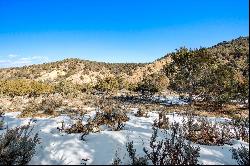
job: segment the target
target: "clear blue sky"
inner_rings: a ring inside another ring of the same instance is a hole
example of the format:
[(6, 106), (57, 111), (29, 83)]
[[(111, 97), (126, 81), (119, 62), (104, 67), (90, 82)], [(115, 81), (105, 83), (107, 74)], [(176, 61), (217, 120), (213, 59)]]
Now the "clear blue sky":
[(112, 62), (149, 62), (161, 57), (181, 46), (192, 48), (203, 46), (211, 46), (222, 41), (249, 35), (249, 0), (140, 0), (51, 0), (0, 0), (0, 67), (15, 66), (59, 60), (70, 57), (99, 61)]

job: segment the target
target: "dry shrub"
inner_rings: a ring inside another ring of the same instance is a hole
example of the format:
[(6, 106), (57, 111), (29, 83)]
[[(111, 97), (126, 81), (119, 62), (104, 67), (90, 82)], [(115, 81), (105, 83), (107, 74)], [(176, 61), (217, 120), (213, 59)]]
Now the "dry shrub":
[(97, 105), (99, 108), (97, 112), (96, 111), (96, 115), (93, 119), (93, 123), (97, 124), (98, 126), (105, 125), (112, 129), (110, 130), (116, 131), (121, 130), (123, 129), (125, 125), (124, 122), (128, 121), (129, 119), (126, 114), (125, 111), (125, 109), (118, 105), (118, 103), (113, 100), (112, 100), (101, 98), (97, 103)]
[(37, 113), (39, 109), (40, 106), (39, 103), (38, 104), (35, 100), (31, 100), (27, 106), (22, 112), (22, 113), (18, 116), (22, 118), (23, 117), (30, 117)]
[(110, 109), (102, 112), (98, 111), (97, 110), (96, 115), (93, 120), (93, 123), (97, 124), (98, 126), (103, 125), (105, 125), (109, 127), (114, 131), (118, 131), (123, 129), (125, 125), (124, 122), (128, 121), (129, 119), (125, 113), (123, 111), (114, 109), (115, 108), (112, 108)]
[(1, 118), (4, 114), (3, 108), (0, 106), (0, 116)]
[(78, 119), (75, 123), (68, 128), (64, 129), (63, 130), (67, 133), (69, 134), (74, 133), (79, 133), (83, 134), (81, 136), (81, 140), (85, 140), (85, 136), (89, 134), (91, 132), (98, 132), (100, 131), (99, 127), (95, 124), (89, 119), (87, 123), (88, 124), (83, 125), (81, 119)]
[[(130, 163), (126, 163), (126, 164), (133, 165), (147, 165), (152, 163), (152, 165), (196, 165), (198, 164), (198, 160), (200, 148), (191, 146), (190, 142), (186, 143), (184, 138), (182, 134), (183, 132), (181, 128), (180, 127), (179, 123), (172, 123), (174, 124), (170, 125), (170, 130), (165, 130), (165, 139), (159, 140), (158, 135), (158, 128), (153, 126), (153, 132), (150, 140), (149, 147), (149, 148), (144, 147), (143, 150), (145, 154), (145, 156), (140, 157), (140, 156), (136, 154), (136, 149), (133, 148), (133, 141), (131, 142), (126, 143), (127, 152), (128, 152), (130, 160)], [(116, 151), (114, 162), (113, 160), (113, 165), (119, 165), (124, 164), (118, 156)]]
[(142, 108), (138, 108), (138, 110), (135, 115), (137, 117), (148, 117), (148, 111), (147, 110)]
[(249, 149), (248, 149), (242, 145), (240, 145), (242, 146), (236, 149), (234, 148), (230, 151), (232, 151), (232, 158), (236, 160), (239, 165), (249, 165)]
[(4, 116), (3, 118), (4, 113), (1, 109), (1, 106), (0, 108), (0, 130), (3, 129), (5, 123), (4, 120)]
[(131, 161), (131, 165), (148, 165), (148, 162), (146, 157), (141, 157), (136, 154), (136, 149), (134, 149), (133, 145), (133, 141), (129, 142), (126, 143), (126, 148), (130, 159)]
[(80, 116), (82, 117), (82, 118), (78, 118), (73, 125), (72, 124), (69, 128), (65, 128), (64, 123), (64, 122), (63, 120), (61, 128), (59, 127), (56, 128), (60, 131), (63, 131), (69, 134), (74, 133), (79, 133), (83, 134), (81, 136), (81, 140), (85, 140), (85, 136), (89, 134), (91, 132), (99, 132), (100, 130), (98, 125), (92, 122), (94, 121), (90, 118), (88, 119), (86, 124), (84, 126), (82, 122), (84, 120), (82, 119), (84, 115), (87, 112), (81, 112)]
[[(182, 134), (183, 133), (181, 128), (180, 127), (179, 123), (174, 123), (170, 126), (170, 130), (165, 130), (166, 134), (166, 135), (165, 139), (158, 141), (157, 140), (157, 135), (158, 129), (153, 127), (153, 133), (151, 137), (150, 144), (150, 148), (149, 150), (144, 147), (143, 149), (146, 154), (146, 155), (151, 162), (155, 165), (197, 165), (198, 163), (199, 152), (200, 148), (191, 146), (190, 142), (186, 143), (184, 138)], [(167, 137), (170, 136), (170, 138)]]
[(216, 122), (213, 123), (209, 122), (207, 118), (201, 117), (200, 117), (196, 119), (192, 116), (187, 116), (187, 120), (183, 119), (183, 127), (184, 137), (189, 140), (196, 143), (204, 145), (218, 145), (231, 144), (230, 142), (233, 137), (233, 134), (230, 130), (230, 126), (226, 123), (224, 124)]
[(27, 117), (34, 116), (40, 113), (41, 114), (51, 115), (55, 115), (55, 110), (61, 106), (62, 104), (62, 100), (60, 99), (50, 97), (48, 98), (44, 98), (41, 103), (36, 102), (35, 100), (31, 100), (27, 107), (24, 109), (20, 115), (20, 117)]
[(7, 130), (4, 134), (0, 135), (0, 165), (23, 165), (27, 164), (35, 153), (35, 149), (36, 145), (40, 143), (38, 137), (38, 133), (35, 134), (33, 138), (31, 135), (32, 131), (33, 128), (30, 128), (30, 124), (25, 126), (18, 127), (11, 129)]
[(166, 113), (163, 111), (162, 111), (158, 114), (159, 118), (158, 116), (158, 120), (159, 121), (155, 120), (153, 126), (154, 126), (161, 129), (169, 129), (170, 125), (169, 123), (169, 119), (170, 118), (166, 117)]
[(108, 111), (106, 108), (106, 111), (102, 112), (101, 111), (97, 111), (95, 116), (94, 118), (90, 118), (88, 119), (86, 124), (83, 124), (83, 119), (82, 119), (85, 113), (83, 113), (79, 116), (82, 118), (78, 118), (75, 123), (68, 128), (64, 128), (64, 124), (62, 122), (62, 127), (60, 128), (58, 127), (59, 130), (70, 134), (73, 133), (80, 133), (82, 134), (81, 139), (84, 140), (85, 140), (85, 136), (89, 134), (91, 132), (98, 132), (100, 131), (100, 127), (101, 125), (105, 125), (112, 129), (110, 130), (117, 131), (123, 129), (124, 125), (125, 126), (124, 122), (128, 121), (129, 119), (126, 115), (126, 114), (121, 111), (113, 109), (109, 109), (112, 111)]
[(92, 130), (91, 126), (87, 124), (85, 125), (83, 125), (81, 120), (77, 120), (75, 124), (74, 124), (70, 127), (65, 129), (64, 131), (69, 134), (74, 133), (79, 133), (83, 134), (81, 136), (81, 140), (85, 141), (85, 136), (89, 134)]
[(232, 120), (230, 124), (234, 127), (233, 128), (235, 136), (236, 139), (240, 140), (240, 139), (246, 142), (249, 142), (249, 117), (243, 118), (242, 116), (241, 118), (233, 119)]
[(50, 98), (42, 100), (41, 107), (40, 109), (45, 111), (44, 112), (44, 113), (50, 115), (51, 115), (55, 114), (55, 110), (62, 105), (62, 100), (53, 98)]

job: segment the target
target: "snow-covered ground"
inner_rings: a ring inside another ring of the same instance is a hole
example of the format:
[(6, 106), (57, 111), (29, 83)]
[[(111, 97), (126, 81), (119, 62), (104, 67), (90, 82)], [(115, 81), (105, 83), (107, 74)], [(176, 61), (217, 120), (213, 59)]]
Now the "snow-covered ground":
[(180, 99), (179, 96), (164, 96), (166, 97), (160, 96), (153, 96), (152, 99), (158, 101), (162, 104), (169, 105), (181, 105), (188, 104), (188, 101), (184, 100), (185, 99)]
[[(68, 115), (63, 115), (53, 118), (38, 118), (32, 119), (32, 123), (35, 127), (33, 132), (39, 132), (39, 136), (41, 139), (41, 144), (37, 145), (36, 154), (29, 164), (81, 164), (83, 159), (88, 159), (86, 164), (111, 164), (115, 155), (116, 149), (121, 159), (126, 155), (126, 142), (130, 141), (134, 141), (134, 146), (137, 150), (136, 152), (142, 156), (143, 154), (142, 147), (146, 145), (150, 138), (152, 131), (151, 127), (153, 123), (154, 119), (158, 118), (158, 114), (155, 112), (149, 112), (149, 118), (141, 117), (135, 117), (133, 113), (137, 110), (135, 109), (130, 113), (128, 115), (130, 119), (126, 124), (125, 130), (117, 131), (102, 131), (99, 133), (91, 133), (86, 137), (86, 141), (81, 141), (79, 138), (81, 134), (68, 134), (60, 132), (56, 129), (62, 124), (60, 123), (63, 119), (67, 125), (67, 123), (72, 123), (72, 119)], [(238, 163), (232, 159), (232, 155), (230, 149), (233, 147), (239, 147), (241, 143), (248, 148), (249, 144), (238, 140), (234, 140), (233, 145), (215, 146), (209, 146), (193, 144), (195, 146), (200, 146), (200, 151), (199, 164), (219, 164), (234, 165)], [(5, 121), (9, 128), (15, 127), (21, 125), (27, 124), (32, 118), (16, 118), (19, 112), (5, 113)], [(171, 122), (176, 121), (181, 123), (182, 117), (174, 113), (166, 116), (168, 116)], [(211, 118), (211, 120), (218, 120), (222, 121), (227, 119)], [(88, 114), (93, 117), (96, 112), (93, 111)], [(7, 130), (0, 130), (0, 134), (1, 134)], [(162, 133), (158, 134), (163, 137)], [(85, 119), (87, 119), (87, 115)]]

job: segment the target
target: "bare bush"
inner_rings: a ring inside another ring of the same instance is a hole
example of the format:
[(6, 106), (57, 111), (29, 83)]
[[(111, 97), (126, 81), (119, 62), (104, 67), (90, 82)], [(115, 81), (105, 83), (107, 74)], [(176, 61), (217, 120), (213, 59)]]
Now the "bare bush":
[(103, 125), (105, 125), (109, 127), (114, 131), (118, 131), (123, 129), (125, 125), (124, 122), (128, 121), (129, 119), (125, 113), (120, 110), (117, 110), (112, 108), (109, 110), (107, 110), (103, 112), (98, 111), (97, 110), (96, 115), (93, 120), (93, 123), (97, 124), (98, 126)]
[(55, 98), (51, 97), (47, 97), (49, 98), (44, 98), (41, 103), (36, 102), (35, 100), (31, 100), (31, 101), (28, 105), (22, 112), (20, 116), (20, 117), (24, 117), (33, 116), (39, 113), (45, 114), (48, 115), (53, 115), (55, 114), (55, 110), (61, 106), (62, 104), (62, 100), (60, 99)]
[(127, 142), (126, 145), (127, 151), (129, 155), (129, 157), (131, 161), (131, 165), (148, 165), (148, 162), (146, 157), (140, 157), (136, 155), (136, 149), (134, 149), (133, 145), (133, 141), (129, 142)]
[(245, 147), (241, 145), (242, 146), (236, 149), (234, 147), (232, 150), (232, 158), (236, 160), (238, 161), (236, 162), (240, 165), (249, 165), (249, 149), (248, 149)]
[[(153, 133), (151, 137), (150, 144), (150, 150), (144, 147), (143, 149), (146, 154), (148, 159), (154, 164), (152, 165), (197, 165), (198, 161), (199, 153), (200, 148), (191, 146), (190, 142), (186, 143), (181, 133), (182, 133), (179, 123), (173, 123), (171, 126), (169, 131), (166, 130), (166, 136), (164, 140), (157, 141), (157, 128), (153, 127)], [(170, 138), (168, 138), (168, 135), (170, 135)]]
[(56, 108), (60, 107), (62, 104), (62, 100), (59, 99), (49, 98), (47, 99), (42, 100), (41, 107), (41, 108), (39, 109), (44, 110), (44, 113), (49, 115), (53, 115), (55, 112)]
[(40, 143), (38, 137), (38, 133), (36, 133), (34, 137), (31, 137), (32, 128), (28, 125), (19, 127), (7, 130), (5, 134), (0, 135), (0, 165), (23, 165), (27, 164), (35, 153), (35, 149), (36, 145)]
[(4, 113), (3, 110), (2, 112), (0, 107), (0, 130), (3, 129), (5, 123), (4, 120), (4, 115), (3, 117)]
[[(149, 148), (144, 147), (143, 150), (145, 154), (145, 156), (140, 157), (140, 156), (136, 154), (136, 149), (134, 149), (133, 145), (133, 141), (131, 142), (126, 143), (126, 145), (127, 151), (129, 155), (130, 161), (129, 165), (149, 165), (147, 164), (151, 163), (154, 165), (196, 165), (198, 164), (198, 160), (200, 148), (191, 146), (190, 142), (186, 143), (184, 138), (182, 135), (182, 131), (179, 125), (179, 123), (174, 123), (170, 126), (170, 130), (165, 130), (165, 139), (159, 140), (158, 137), (158, 128), (153, 126), (153, 132), (150, 140), (149, 147)], [(117, 151), (115, 157), (113, 164), (115, 165), (119, 165), (122, 163), (120, 158), (117, 155)]]
[(142, 108), (138, 108), (138, 110), (135, 115), (137, 117), (148, 117), (148, 111)]
[(170, 128), (169, 119), (170, 118), (166, 117), (166, 113), (163, 111), (162, 111), (158, 114), (159, 118), (158, 116), (158, 120), (159, 121), (155, 120), (153, 126), (157, 127), (158, 128), (165, 129), (169, 129)]
[(118, 155), (118, 151), (116, 149), (115, 156), (115, 157), (113, 161), (112, 165), (120, 165), (122, 161), (121, 160)]
[(236, 139), (240, 140), (240, 139), (246, 142), (249, 142), (249, 117), (244, 118), (232, 119), (231, 124), (233, 126), (234, 134)]
[(200, 117), (196, 119), (192, 116), (188, 116), (187, 120), (183, 119), (183, 127), (184, 137), (189, 140), (196, 143), (204, 145), (218, 145), (231, 144), (230, 142), (233, 137), (233, 135), (228, 124), (223, 124), (215, 122), (213, 123), (209, 122), (207, 118), (201, 117)]
[[(127, 142), (126, 145), (126, 150), (128, 154), (129, 159), (129, 163), (126, 163), (126, 165), (148, 165), (147, 157), (145, 156), (141, 157), (137, 154), (136, 153), (136, 149), (134, 147), (133, 141), (129, 142)], [(115, 158), (114, 157), (113, 161), (112, 165), (123, 165), (125, 164), (121, 162), (123, 161), (119, 158), (118, 153), (118, 152), (116, 149)], [(122, 158), (124, 159), (126, 155)]]
[(0, 106), (0, 116), (1, 118), (4, 114), (3, 108)]
[(80, 114), (81, 118), (78, 118), (75, 122), (74, 124), (67, 128), (65, 128), (64, 121), (62, 121), (61, 129), (60, 127), (58, 127), (56, 128), (60, 131), (63, 131), (69, 134), (74, 133), (80, 133), (82, 134), (80, 139), (84, 141), (85, 141), (85, 137), (91, 132), (99, 132), (100, 130), (99, 126), (96, 126), (98, 125), (92, 122), (94, 121), (90, 118), (88, 119), (86, 124), (84, 125), (82, 124), (84, 115), (86, 112), (83, 112)]

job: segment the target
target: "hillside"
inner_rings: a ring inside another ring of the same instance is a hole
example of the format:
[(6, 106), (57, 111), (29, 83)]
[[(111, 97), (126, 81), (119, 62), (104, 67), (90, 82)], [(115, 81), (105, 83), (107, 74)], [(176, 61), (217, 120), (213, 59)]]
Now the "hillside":
[[(228, 42), (223, 42), (209, 48), (191, 49), (181, 48), (151, 63), (143, 64), (106, 63), (75, 59), (66, 59), (62, 61), (16, 68), (0, 69), (0, 165), (6, 165), (43, 164), (47, 165), (60, 164), (80, 164), (87, 165), (91, 164), (136, 165), (207, 165), (232, 164), (249, 165), (249, 106), (248, 102), (249, 94), (249, 37), (241, 37)], [(180, 155), (180, 160), (175, 158)]]
[(118, 75), (131, 75), (134, 70), (147, 64), (132, 64), (134, 63), (129, 64), (119, 63), (115, 64), (100, 62), (76, 59), (77, 58), (70, 58), (72, 59), (67, 59), (60, 61), (50, 63), (35, 65), (20, 67), (15, 68), (1, 69), (0, 74), (3, 79), (22, 78), (39, 80), (44, 81), (57, 82), (64, 79), (69, 80), (75, 83), (88, 83), (92, 81), (95, 82), (98, 77), (103, 78), (107, 76)]
[[(106, 77), (113, 76), (124, 78), (127, 82), (132, 83), (137, 83), (147, 76), (154, 73), (159, 73), (164, 67), (167, 64), (171, 61), (171, 56), (172, 52), (163, 57), (158, 59), (151, 63), (110, 63), (90, 61), (86, 60), (75, 59), (67, 59), (60, 61), (50, 63), (35, 65), (21, 67), (0, 69), (0, 79), (9, 79), (22, 78), (31, 79), (39, 81), (52, 82), (59, 82), (63, 80), (71, 81), (78, 84), (91, 83), (95, 84), (98, 80)], [(224, 41), (214, 46), (207, 48), (208, 51), (220, 59), (224, 61), (232, 61), (236, 66), (243, 67), (247, 65), (246, 61), (249, 56), (249, 37), (242, 37), (229, 41)]]

